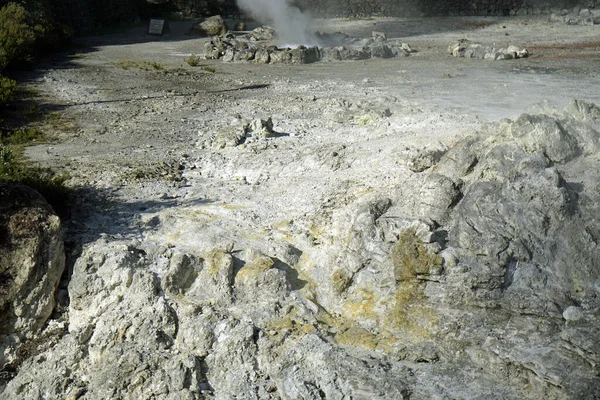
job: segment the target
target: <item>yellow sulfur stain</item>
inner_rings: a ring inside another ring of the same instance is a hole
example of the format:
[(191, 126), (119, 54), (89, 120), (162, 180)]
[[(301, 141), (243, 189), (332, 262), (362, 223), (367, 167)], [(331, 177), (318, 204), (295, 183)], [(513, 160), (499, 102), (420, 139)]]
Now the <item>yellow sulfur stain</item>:
[(268, 257), (259, 257), (243, 266), (236, 275), (235, 280), (235, 285), (242, 284), (247, 284), (255, 280), (262, 274), (275, 266), (275, 265), (272, 259)]
[(231, 260), (231, 256), (224, 251), (215, 249), (208, 253), (206, 258), (208, 262), (208, 271), (210, 275), (214, 277), (220, 274), (223, 268), (229, 266)]
[(373, 350), (377, 349), (379, 341), (381, 340), (380, 336), (379, 336), (359, 327), (352, 327), (339, 334), (337, 334), (335, 338), (338, 344), (350, 346), (358, 346), (369, 350)]

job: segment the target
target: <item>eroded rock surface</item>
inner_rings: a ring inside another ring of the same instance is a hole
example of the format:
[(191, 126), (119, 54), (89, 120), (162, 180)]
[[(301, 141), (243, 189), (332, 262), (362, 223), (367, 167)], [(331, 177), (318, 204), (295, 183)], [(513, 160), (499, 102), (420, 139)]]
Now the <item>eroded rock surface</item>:
[(317, 37), (324, 46), (295, 46), (295, 48), (275, 46), (271, 40), (276, 36), (271, 27), (260, 27), (242, 37), (237, 37), (231, 33), (214, 37), (204, 45), (204, 56), (208, 59), (220, 59), (226, 62), (251, 62), (265, 64), (308, 64), (320, 61), (351, 61), (364, 60), (372, 58), (392, 58), (398, 56), (407, 56), (414, 51), (409, 45), (396, 39), (389, 41), (385, 35), (375, 31), (372, 38), (367, 40), (361, 40), (342, 34), (319, 34)]
[[(598, 397), (598, 250), (599, 226), (598, 139), (600, 108), (588, 101), (599, 96), (587, 52), (575, 61), (544, 49), (559, 42), (585, 43), (594, 37), (590, 27), (550, 24), (545, 16), (536, 22), (525, 19), (358, 20), (333, 22), (349, 34), (370, 39), (409, 36), (420, 52), (406, 59), (266, 67), (251, 63), (222, 63), (203, 59), (200, 68), (179, 64), (210, 39), (166, 40), (140, 43), (104, 46), (30, 79), (39, 93), (60, 104), (79, 127), (59, 134), (57, 142), (28, 148), (27, 157), (71, 174), (69, 185), (82, 188), (67, 231), (74, 264), (68, 290), (70, 301), (62, 328), (45, 348), (26, 357), (12, 372), (0, 398), (314, 399), (371, 398), (417, 399), (450, 398), (551, 399)], [(445, 47), (457, 37), (477, 37), (483, 44), (503, 43), (507, 32), (514, 43), (531, 43), (536, 56), (506, 63), (475, 63), (447, 56)], [(116, 61), (135, 57), (161, 60), (163, 69), (121, 68)], [(518, 117), (533, 102), (545, 99), (561, 107), (539, 106)], [(253, 50), (247, 42), (230, 54), (233, 59)], [(576, 94), (588, 100), (561, 104)], [(342, 57), (333, 46), (332, 57)]]
[(578, 172), (599, 170), (600, 108), (578, 100), (562, 111), (548, 109), (491, 125), (431, 158), (426, 169), (418, 168), (399, 184), (362, 191), (347, 186), (319, 210), (279, 226), (263, 240), (224, 243), (206, 251), (160, 243), (161, 229), (170, 229), (167, 213), (152, 218), (153, 233), (144, 240), (102, 238), (86, 246), (76, 263), (70, 285), (69, 333), (52, 349), (27, 361), (2, 394), (11, 398), (67, 397), (104, 398), (240, 398), (253, 399), (382, 398), (486, 397), (505, 398), (593, 398), (600, 395), (597, 366), (600, 361), (599, 332), (600, 190), (596, 175)]
[(0, 363), (2, 367), (15, 361), (20, 347), (25, 343), (34, 339), (50, 316), (54, 307), (54, 296), (65, 266), (65, 258), (60, 219), (41, 195), (34, 190), (23, 185), (4, 182), (0, 182)]
[(470, 58), (492, 60), (510, 60), (528, 57), (529, 53), (527, 49), (512, 45), (505, 47), (486, 46), (476, 43), (472, 43), (468, 40), (462, 39), (448, 47), (448, 52), (455, 57), (464, 58)]

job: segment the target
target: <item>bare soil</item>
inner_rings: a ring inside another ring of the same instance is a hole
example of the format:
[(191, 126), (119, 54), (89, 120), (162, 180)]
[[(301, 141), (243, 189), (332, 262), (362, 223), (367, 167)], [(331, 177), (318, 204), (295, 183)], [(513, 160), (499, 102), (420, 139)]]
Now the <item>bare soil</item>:
[[(597, 26), (569, 26), (549, 21), (544, 16), (500, 18), (460, 17), (421, 19), (315, 20), (313, 29), (325, 32), (340, 31), (356, 37), (370, 37), (372, 31), (384, 31), (389, 38), (401, 38), (416, 51), (408, 57), (350, 62), (322, 62), (306, 65), (265, 65), (202, 60), (196, 68), (185, 64), (186, 57), (201, 53), (206, 39), (185, 35), (193, 21), (172, 23), (170, 36), (147, 36), (143, 27), (125, 33), (79, 39), (80, 53), (49, 60), (42, 70), (32, 74), (28, 83), (41, 94), (47, 110), (53, 110), (65, 124), (54, 124), (55, 142), (29, 148), (27, 154), (34, 162), (69, 173), (71, 186), (90, 188), (104, 196), (100, 206), (81, 203), (84, 212), (72, 227), (72, 234), (134, 235), (172, 245), (209, 247), (219, 242), (249, 240), (251, 233), (286, 219), (302, 218), (338, 194), (392, 184), (411, 173), (400, 156), (407, 149), (445, 149), (486, 123), (517, 116), (539, 101), (561, 106), (575, 98), (600, 103), (600, 57)], [(452, 58), (445, 49), (461, 37), (487, 45), (506, 46), (512, 44), (530, 49), (531, 57), (518, 60), (495, 61)], [(253, 138), (236, 147), (219, 147), (214, 143), (219, 132), (237, 121), (272, 118), (277, 136), (270, 138)], [(157, 212), (163, 220), (171, 218), (170, 228), (156, 232), (148, 228)]]

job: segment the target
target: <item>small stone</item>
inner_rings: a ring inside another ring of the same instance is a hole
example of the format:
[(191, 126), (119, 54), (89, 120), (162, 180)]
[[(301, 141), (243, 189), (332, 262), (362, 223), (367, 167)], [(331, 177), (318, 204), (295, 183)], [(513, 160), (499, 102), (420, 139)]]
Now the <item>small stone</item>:
[(563, 317), (566, 321), (571, 321), (573, 322), (582, 320), (584, 318), (584, 314), (582, 309), (583, 308), (574, 306), (570, 306), (565, 309), (566, 310), (562, 313)]
[(387, 40), (387, 36), (386, 33), (382, 32), (373, 31), (372, 34), (372, 38), (379, 41), (385, 41)]

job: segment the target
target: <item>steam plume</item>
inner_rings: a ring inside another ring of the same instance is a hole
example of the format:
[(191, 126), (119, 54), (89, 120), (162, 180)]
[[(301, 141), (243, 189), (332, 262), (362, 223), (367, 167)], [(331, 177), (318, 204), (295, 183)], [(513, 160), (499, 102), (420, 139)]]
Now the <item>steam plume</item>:
[(308, 46), (319, 45), (318, 41), (314, 34), (309, 32), (310, 16), (291, 4), (294, 0), (237, 0), (238, 5), (241, 9), (250, 14), (253, 18), (262, 23), (271, 25), (274, 29), (277, 35), (280, 45), (294, 46), (302, 44)]

